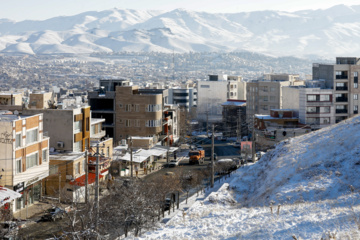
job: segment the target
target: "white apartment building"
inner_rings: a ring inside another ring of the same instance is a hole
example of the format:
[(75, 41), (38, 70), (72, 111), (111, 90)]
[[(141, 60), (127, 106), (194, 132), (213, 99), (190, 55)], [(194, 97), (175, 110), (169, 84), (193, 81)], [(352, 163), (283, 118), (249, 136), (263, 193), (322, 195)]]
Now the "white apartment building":
[(239, 87), (243, 86), (246, 84), (241, 84), (242, 78), (238, 76), (216, 75), (209, 75), (209, 80), (201, 80), (197, 81), (197, 120), (204, 122), (217, 122), (222, 120), (222, 103), (227, 101), (229, 99), (238, 100)]
[(319, 129), (330, 125), (335, 123), (335, 113), (333, 101), (333, 89), (308, 88), (299, 89), (299, 122), (305, 124), (310, 125), (312, 129)]
[(15, 200), (11, 207), (12, 211), (16, 212), (27, 206), (32, 205), (40, 200), (42, 189), (42, 179), (46, 178), (49, 174), (49, 138), (43, 136), (43, 114), (37, 114), (29, 116), (21, 115), (15, 115), (3, 112), (0, 116), (0, 167), (1, 175), (0, 184), (22, 194), (22, 197)]

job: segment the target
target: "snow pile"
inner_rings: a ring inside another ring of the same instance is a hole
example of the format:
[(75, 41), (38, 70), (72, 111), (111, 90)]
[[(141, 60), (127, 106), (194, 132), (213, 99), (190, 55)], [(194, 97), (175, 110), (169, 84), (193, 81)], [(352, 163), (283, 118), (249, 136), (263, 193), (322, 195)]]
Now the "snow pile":
[(258, 163), (238, 169), (231, 179), (217, 191), (212, 193), (204, 200), (199, 200), (183, 214), (180, 213), (160, 229), (145, 234), (139, 239), (295, 239), (335, 239), (360, 239), (360, 184), (358, 180), (360, 173), (360, 130), (360, 117), (355, 117), (330, 127), (280, 143), (275, 149), (267, 153)]

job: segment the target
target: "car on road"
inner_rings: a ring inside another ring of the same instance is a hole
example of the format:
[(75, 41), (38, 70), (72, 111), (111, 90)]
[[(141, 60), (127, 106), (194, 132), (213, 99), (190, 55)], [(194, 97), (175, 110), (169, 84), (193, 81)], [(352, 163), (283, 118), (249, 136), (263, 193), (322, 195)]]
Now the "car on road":
[(56, 207), (49, 209), (47, 213), (42, 216), (41, 219), (43, 221), (56, 221), (58, 219), (62, 219), (65, 215), (65, 210), (59, 207)]
[(171, 160), (169, 164), (169, 167), (175, 167), (179, 165), (179, 161), (175, 160)]

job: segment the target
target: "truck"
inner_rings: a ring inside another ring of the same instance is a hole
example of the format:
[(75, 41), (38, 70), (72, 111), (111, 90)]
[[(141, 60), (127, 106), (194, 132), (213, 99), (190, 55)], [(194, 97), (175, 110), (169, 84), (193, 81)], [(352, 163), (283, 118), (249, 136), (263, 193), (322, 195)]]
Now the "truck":
[(199, 164), (199, 165), (204, 163), (205, 157), (205, 150), (191, 150), (189, 153), (189, 164), (197, 164), (195, 163)]

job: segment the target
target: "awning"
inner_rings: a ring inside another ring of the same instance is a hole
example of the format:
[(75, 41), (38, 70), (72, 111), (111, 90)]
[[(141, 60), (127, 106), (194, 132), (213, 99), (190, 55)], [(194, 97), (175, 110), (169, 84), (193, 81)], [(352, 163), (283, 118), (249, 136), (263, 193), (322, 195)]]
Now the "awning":
[[(146, 160), (147, 160), (148, 156), (142, 156), (137, 153), (133, 153), (132, 161), (136, 163), (141, 163)], [(127, 161), (131, 161), (131, 157), (129, 153), (124, 154), (126, 155), (120, 156), (116, 159), (118, 160)]]
[(0, 207), (13, 200), (22, 196), (21, 194), (7, 188), (0, 186)]
[[(71, 186), (72, 185), (81, 186), (85, 186), (86, 175), (85, 174), (80, 177), (75, 179), (76, 180), (70, 181)], [(95, 182), (96, 174), (94, 173), (89, 173), (88, 176), (88, 184), (91, 184)], [(99, 173), (99, 178), (101, 178), (104, 176), (100, 174)]]

